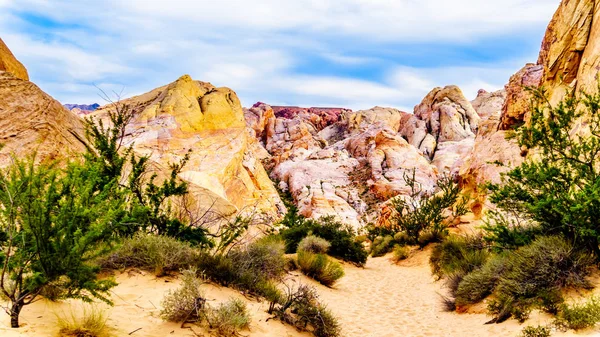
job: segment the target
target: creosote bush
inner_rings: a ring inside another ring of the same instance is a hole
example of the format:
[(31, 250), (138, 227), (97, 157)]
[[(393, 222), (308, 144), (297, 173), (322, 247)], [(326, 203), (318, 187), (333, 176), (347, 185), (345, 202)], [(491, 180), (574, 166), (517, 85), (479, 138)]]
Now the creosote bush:
[(392, 250), (394, 243), (394, 238), (390, 235), (386, 235), (388, 236), (382, 237), (380, 236), (375, 238), (375, 239), (372, 244), (371, 249), (371, 255), (374, 257), (379, 257), (384, 255), (388, 253)]
[(298, 245), (298, 250), (300, 250), (317, 254), (326, 254), (329, 249), (331, 245), (327, 240), (318, 237), (313, 235), (309, 235), (300, 241)]
[(181, 242), (174, 238), (167, 236), (139, 233), (132, 237), (124, 240), (123, 244), (113, 253), (106, 258), (102, 262), (103, 267), (118, 269), (133, 267), (151, 271), (158, 277), (170, 272), (175, 272), (192, 266), (197, 262), (198, 253), (193, 249), (189, 243)]
[(301, 271), (306, 275), (316, 280), (322, 284), (329, 287), (333, 285), (337, 280), (344, 276), (344, 269), (338, 262), (331, 260), (326, 254), (317, 254), (301, 250), (299, 250), (297, 254), (298, 264)]

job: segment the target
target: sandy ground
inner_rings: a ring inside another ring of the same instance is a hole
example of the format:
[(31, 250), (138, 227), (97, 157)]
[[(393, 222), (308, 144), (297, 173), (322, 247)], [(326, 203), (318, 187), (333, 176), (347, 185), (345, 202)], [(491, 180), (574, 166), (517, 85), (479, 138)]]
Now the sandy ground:
[[(339, 319), (343, 328), (343, 335), (347, 337), (374, 337), (401, 336), (405, 337), (434, 336), (518, 336), (523, 326), (549, 323), (550, 317), (536, 313), (523, 325), (513, 320), (498, 324), (484, 325), (491, 318), (482, 313), (459, 314), (442, 312), (439, 295), (444, 292), (441, 282), (435, 282), (431, 275), (428, 263), (429, 250), (416, 252), (407, 260), (397, 265), (392, 263), (388, 257), (370, 258), (364, 269), (345, 264), (346, 276), (332, 289), (324, 287), (296, 272), (291, 275), (289, 281), (314, 285), (318, 290), (322, 299)], [(178, 286), (177, 278), (156, 278), (150, 274), (131, 271), (117, 276), (118, 285), (114, 290), (113, 298), (116, 305), (109, 309), (109, 325), (113, 328), (114, 336), (125, 336), (137, 329), (131, 336), (194, 336), (190, 329), (181, 329), (179, 324), (163, 322), (157, 317), (161, 300), (165, 292)], [(57, 336), (55, 312), (68, 311), (71, 302), (57, 304), (41, 301), (25, 308), (22, 314), (23, 327), (17, 330), (8, 328), (9, 320), (5, 313), (0, 314), (0, 337), (24, 336)], [(249, 301), (249, 306), (253, 319), (250, 330), (242, 332), (244, 336), (278, 337), (283, 336), (309, 336), (272, 319), (267, 322), (267, 304)], [(204, 287), (208, 297), (214, 304), (232, 297), (244, 298), (235, 290), (208, 285)], [(600, 329), (573, 333), (554, 332), (552, 336), (600, 336)]]

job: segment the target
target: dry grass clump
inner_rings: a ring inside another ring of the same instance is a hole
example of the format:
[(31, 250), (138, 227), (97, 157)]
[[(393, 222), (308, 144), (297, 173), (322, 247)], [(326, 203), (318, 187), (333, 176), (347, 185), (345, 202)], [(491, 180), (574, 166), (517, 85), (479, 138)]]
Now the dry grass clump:
[(108, 316), (106, 310), (96, 305), (84, 305), (81, 309), (75, 310), (71, 308), (68, 313), (56, 314), (57, 324), (59, 328), (60, 336), (77, 337), (105, 337), (110, 336), (109, 329), (107, 325)]
[(309, 235), (300, 241), (298, 245), (298, 250), (300, 250), (317, 254), (326, 254), (329, 249), (331, 245), (328, 241), (319, 237), (313, 235)]
[(190, 269), (182, 272), (182, 284), (180, 288), (167, 292), (162, 302), (162, 309), (160, 315), (164, 320), (175, 322), (189, 323), (207, 326), (217, 336), (237, 336), (240, 330), (248, 327), (251, 320), (250, 314), (248, 313), (246, 305), (242, 300), (236, 299), (232, 299), (214, 308), (206, 303), (206, 299), (203, 292), (200, 288), (203, 282), (196, 277), (196, 270)]
[(180, 241), (172, 237), (158, 235), (139, 233), (132, 237), (124, 240), (122, 246), (100, 263), (106, 268), (117, 269), (132, 267), (139, 268), (151, 271), (158, 276), (188, 268), (196, 263), (198, 254), (188, 243)]

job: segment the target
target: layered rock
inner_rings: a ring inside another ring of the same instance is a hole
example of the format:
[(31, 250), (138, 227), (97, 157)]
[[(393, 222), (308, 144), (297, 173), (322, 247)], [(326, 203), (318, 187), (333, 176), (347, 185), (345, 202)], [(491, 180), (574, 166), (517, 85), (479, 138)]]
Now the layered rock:
[(23, 158), (34, 155), (37, 162), (65, 159), (75, 156), (86, 149), (82, 124), (79, 118), (64, 108), (60, 103), (44, 92), (36, 85), (28, 80), (27, 71), (20, 62), (16, 60), (0, 38), (0, 166), (5, 166), (11, 163), (14, 158)]
[[(132, 144), (137, 153), (148, 156), (159, 165), (159, 170), (166, 170), (170, 163), (179, 162), (189, 153), (189, 160), (180, 175), (182, 179), (188, 182), (197, 207), (204, 210), (208, 209), (225, 215), (240, 211), (249, 212), (263, 212), (273, 215), (283, 212), (284, 208), (273, 185), (261, 163), (252, 150), (256, 141), (251, 133), (247, 130), (242, 109), (236, 93), (227, 88), (217, 88), (208, 83), (194, 81), (186, 74), (169, 85), (158, 88), (148, 93), (125, 100), (120, 102), (133, 108), (134, 118), (127, 127), (126, 144)], [(104, 117), (108, 109), (114, 108), (110, 105), (97, 111), (94, 116)]]
[(600, 32), (599, 8), (600, 4), (593, 0), (563, 0), (560, 5), (548, 27), (542, 43), (542, 46), (538, 60), (538, 64), (544, 66), (543, 85), (548, 91), (552, 103), (558, 102), (566, 93), (574, 90), (595, 88), (598, 80), (597, 74), (600, 63), (600, 43), (598, 39)]
[(9, 72), (15, 77), (22, 80), (29, 81), (28, 73), (25, 67), (15, 57), (0, 37), (0, 72)]

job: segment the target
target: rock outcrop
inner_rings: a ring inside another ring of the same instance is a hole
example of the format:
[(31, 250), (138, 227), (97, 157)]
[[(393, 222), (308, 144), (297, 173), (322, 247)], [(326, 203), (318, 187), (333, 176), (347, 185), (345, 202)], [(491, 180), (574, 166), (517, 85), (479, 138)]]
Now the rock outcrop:
[(15, 57), (0, 37), (0, 72), (7, 72), (11, 73), (15, 77), (27, 81), (29, 81), (28, 73), (25, 67)]
[(82, 123), (79, 118), (64, 108), (60, 103), (44, 92), (36, 85), (28, 80), (27, 71), (20, 62), (16, 60), (0, 38), (0, 166), (5, 166), (11, 163), (13, 157), (20, 158), (35, 155), (35, 160), (39, 162), (69, 158), (84, 151), (86, 147)]
[[(126, 144), (132, 144), (137, 153), (148, 156), (159, 165), (159, 170), (165, 170), (170, 163), (179, 162), (189, 152), (190, 158), (179, 177), (188, 182), (195, 202), (193, 207), (226, 215), (236, 212), (262, 212), (275, 216), (285, 210), (274, 187), (261, 163), (252, 150), (256, 141), (253, 134), (247, 129), (242, 108), (235, 92), (227, 88), (217, 88), (208, 83), (196, 81), (185, 75), (169, 85), (158, 88), (145, 94), (121, 101), (133, 109), (134, 117), (127, 129)], [(97, 110), (93, 116), (105, 116), (110, 105)]]

